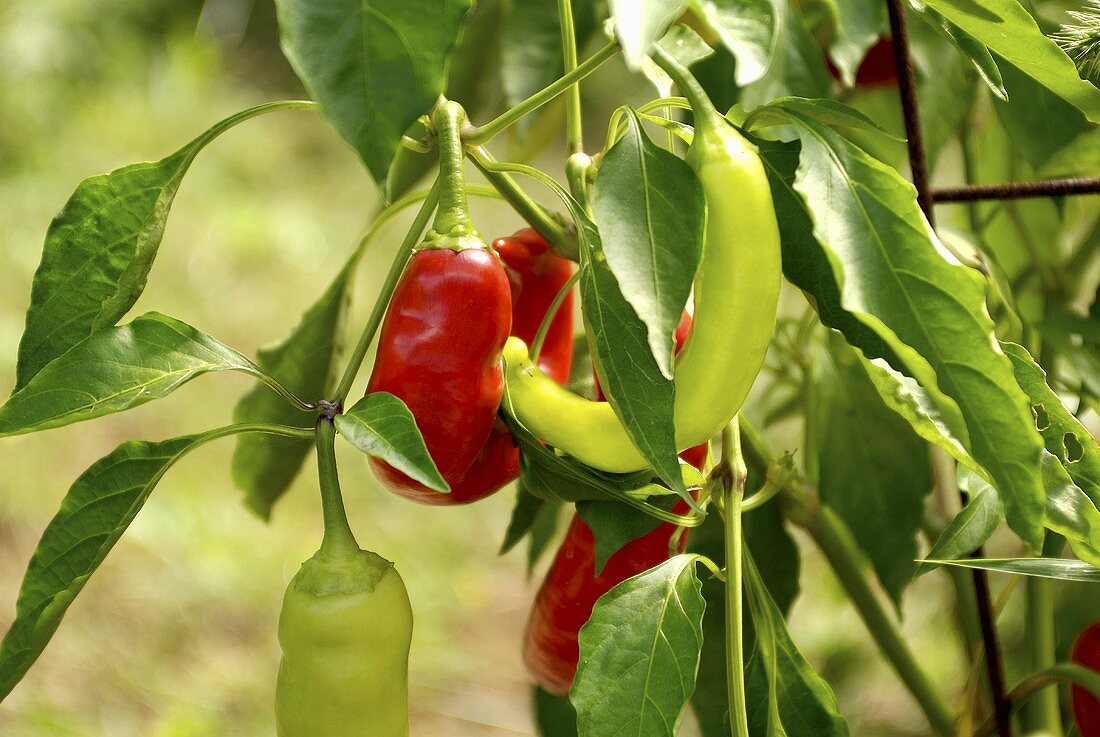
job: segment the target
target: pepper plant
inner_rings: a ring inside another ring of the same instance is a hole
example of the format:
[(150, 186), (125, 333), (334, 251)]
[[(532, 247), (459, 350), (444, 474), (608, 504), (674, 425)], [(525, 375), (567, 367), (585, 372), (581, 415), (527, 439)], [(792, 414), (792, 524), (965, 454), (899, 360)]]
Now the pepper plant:
[[(160, 161), (135, 164), (82, 181), (50, 226), (32, 288), (11, 397), (0, 408), (0, 438), (82, 422), (150, 402), (209, 372), (238, 371), (255, 379), (230, 425), (171, 439), (125, 442), (76, 479), (30, 561), (0, 653), (0, 701), (38, 659), (73, 602), (175, 461), (211, 440), (235, 437), (232, 477), (250, 510), (267, 519), (315, 449), (323, 538), (286, 590), (278, 635), (284, 655), (274, 692), (279, 736), (408, 736), (408, 656), (416, 607), (385, 551), (360, 550), (344, 507), (335, 452), (337, 437), (366, 454), (381, 485), (417, 504), (464, 505), (498, 492), (516, 498), (501, 553), (527, 539), (532, 561), (546, 551), (569, 504), (572, 518), (534, 601), (522, 647), (538, 731), (544, 736), (679, 735), (689, 709), (703, 736), (848, 736), (850, 719), (786, 625), (799, 585), (798, 527), (819, 549), (933, 735), (1100, 734), (1095, 624), (1065, 658), (1054, 632), (1083, 615), (1055, 607), (1053, 582), (1093, 588), (1100, 580), (1100, 451), (1093, 432), (1100, 417), (1100, 178), (1100, 7), (1010, 0), (652, 0), (276, 0), (282, 48), (312, 99), (269, 102), (228, 117)], [(324, 116), (360, 160), (386, 206), (288, 338), (252, 359), (198, 328), (159, 312), (130, 316), (155, 260), (176, 192), (195, 157), (222, 132), (262, 115), (295, 111)], [(898, 612), (912, 582), (925, 574), (950, 577), (967, 684), (957, 693), (937, 682), (901, 632)], [(365, 247), (385, 223), (411, 207), (416, 213), (363, 325), (348, 325), (350, 289)], [(1023, 675), (1008, 683), (989, 575), (1017, 582), (1028, 634)], [(647, 81), (650, 99), (617, 98), (597, 130), (582, 93), (588, 77), (615, 64)], [(498, 157), (506, 136), (536, 150), (561, 100), (566, 156), (553, 171)], [(470, 197), (496, 198), (515, 211), (519, 233), (488, 239), (468, 210)]]

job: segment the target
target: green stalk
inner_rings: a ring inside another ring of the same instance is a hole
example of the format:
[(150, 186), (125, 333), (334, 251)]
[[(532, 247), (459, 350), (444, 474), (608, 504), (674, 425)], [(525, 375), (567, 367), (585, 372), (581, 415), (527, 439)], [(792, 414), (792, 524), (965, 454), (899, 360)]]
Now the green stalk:
[[(583, 122), (579, 81), (570, 85), (566, 94), (566, 124), (567, 148), (572, 153), (583, 152)], [(578, 65), (576, 35), (571, 0), (558, 0), (558, 10), (561, 30), (564, 66), (563, 70), (566, 76), (575, 71)]]
[(658, 45), (653, 47), (652, 58), (674, 81), (682, 94), (690, 103), (693, 113), (693, 125), (698, 133), (708, 128), (718, 127), (724, 120), (723, 116), (719, 113), (701, 85), (689, 71)]
[(744, 672), (744, 652), (743, 631), (744, 627), (742, 549), (743, 542), (741, 509), (747, 474), (745, 463), (742, 453), (738, 422), (736, 418), (722, 433), (722, 463), (726, 472), (722, 474), (723, 510), (725, 530), (724, 539), (726, 570), (725, 594), (726, 598), (725, 630), (727, 646), (727, 671), (728, 701), (732, 737), (748, 737), (747, 700)]
[(433, 121), (437, 130), (439, 153), (439, 204), (433, 224), (435, 235), (460, 237), (477, 234), (470, 216), (462, 166), (465, 156), (461, 130), (466, 123), (466, 115), (462, 106), (455, 102), (447, 100), (438, 105), (433, 114)]
[(335, 403), (342, 404), (348, 393), (384, 316), (391, 297), (413, 249), (418, 242), (439, 200), (439, 184), (438, 179), (431, 189), (417, 213), (391, 265), (374, 306), (357, 344), (352, 353), (335, 393)]
[[(1025, 618), (1025, 627), (1028, 634), (1027, 641), (1029, 670), (1039, 673), (1056, 665), (1054, 615), (1054, 604), (1050, 580), (1039, 577), (1027, 577), (1025, 584), (1026, 597)], [(1061, 737), (1064, 733), (1057, 689), (1045, 689), (1028, 702), (1021, 710), (1021, 722), (1026, 732), (1042, 732), (1048, 737)], [(1045, 556), (1058, 556), (1064, 540), (1060, 535), (1049, 532), (1042, 551)]]
[(539, 233), (559, 256), (575, 261), (579, 261), (579, 252), (576, 237), (567, 232), (565, 228), (522, 190), (509, 174), (493, 168), (494, 159), (484, 147), (478, 146), (467, 147), (466, 154), (488, 181), (525, 221)]
[(320, 548), (321, 555), (325, 557), (335, 557), (358, 554), (359, 547), (351, 530), (343, 503), (339, 482), (334, 446), (336, 432), (331, 416), (322, 416), (319, 420), (316, 429), (316, 443), (318, 454), (318, 471), (321, 494), (324, 526), (324, 534)]
[(552, 100), (595, 71), (620, 51), (615, 43), (609, 43), (583, 62), (573, 70), (557, 80), (547, 87), (532, 95), (484, 125), (469, 129), (464, 137), (471, 146), (483, 144), (531, 112)]
[[(921, 667), (890, 615), (863, 572), (862, 557), (853, 536), (843, 521), (827, 507), (820, 506), (811, 496), (804, 482), (792, 482), (780, 497), (784, 500), (783, 511), (790, 520), (808, 532), (827, 559), (879, 649), (890, 663), (914, 698), (937, 734), (947, 737), (955, 735), (954, 715), (950, 706)], [(765, 474), (775, 457), (757, 431), (742, 419), (741, 430), (748, 443), (748, 458)]]
[[(1009, 692), (1007, 698), (1011, 705), (1017, 706), (1025, 702), (1034, 694), (1041, 692), (1048, 687), (1062, 683), (1076, 684), (1100, 698), (1100, 674), (1088, 668), (1075, 664), (1061, 663), (1028, 677)], [(996, 722), (992, 716), (975, 731), (973, 737), (988, 737), (996, 731)]]
[(577, 269), (558, 292), (549, 306), (529, 347), (529, 354), (532, 360), (537, 360), (550, 328), (562, 304), (581, 276), (581, 270)]

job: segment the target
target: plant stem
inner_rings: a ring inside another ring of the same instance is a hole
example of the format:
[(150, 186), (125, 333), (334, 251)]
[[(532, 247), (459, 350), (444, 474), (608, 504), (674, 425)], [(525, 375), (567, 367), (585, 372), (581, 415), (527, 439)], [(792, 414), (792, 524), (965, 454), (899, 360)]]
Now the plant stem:
[(574, 261), (579, 261), (579, 250), (575, 236), (569, 234), (563, 226), (525, 193), (508, 173), (493, 169), (494, 159), (484, 147), (478, 146), (467, 147), (467, 156), (501, 195), (551, 246), (556, 254)]
[(747, 472), (742, 452), (737, 418), (722, 433), (722, 459), (719, 471), (722, 482), (726, 579), (725, 586), (726, 606), (725, 629), (727, 648), (727, 671), (728, 701), (732, 737), (748, 737), (747, 699), (744, 675), (743, 609), (742, 530), (741, 504), (743, 500)]
[(465, 179), (462, 168), (465, 157), (461, 131), (466, 122), (466, 114), (460, 104), (447, 100), (438, 105), (433, 114), (433, 121), (437, 130), (439, 153), (439, 174), (437, 182), (439, 187), (439, 204), (433, 224), (433, 230), (440, 236), (463, 236), (476, 232), (471, 221), (465, 187)]
[(417, 213), (391, 265), (374, 306), (358, 342), (354, 349), (336, 390), (334, 402), (342, 406), (388, 307), (389, 301), (411, 253), (428, 223), (439, 200), (439, 183), (438, 179), (431, 189)]
[[(879, 648), (912, 694), (937, 734), (947, 737), (954, 735), (954, 717), (951, 707), (934, 686), (929, 676), (923, 670), (863, 572), (862, 558), (852, 534), (843, 521), (828, 508), (820, 505), (812, 498), (804, 482), (796, 481), (790, 484), (782, 495), (784, 512), (793, 522), (807, 531), (825, 556)], [(748, 457), (763, 474), (774, 460), (774, 456), (754, 427), (742, 419), (741, 430), (748, 444)]]
[(710, 127), (716, 127), (721, 124), (723, 117), (717, 110), (701, 85), (689, 71), (658, 45), (653, 47), (652, 58), (674, 81), (682, 94), (690, 103), (693, 114), (693, 124), (698, 133)]
[(319, 419), (316, 429), (316, 443), (318, 454), (318, 471), (321, 494), (324, 526), (324, 534), (320, 549), (321, 555), (334, 557), (359, 552), (359, 547), (349, 525), (342, 499), (335, 455), (335, 429), (331, 416), (325, 415)]
[[(1056, 665), (1054, 618), (1054, 605), (1050, 580), (1039, 577), (1028, 577), (1025, 583), (1026, 598), (1025, 617), (1029, 662), (1029, 669), (1034, 672), (1042, 671)], [(1064, 733), (1057, 690), (1044, 690), (1021, 709), (1021, 723), (1025, 732), (1042, 732), (1049, 737), (1061, 737)], [(1057, 556), (1063, 543), (1063, 537), (1049, 532), (1044, 544), (1043, 554), (1047, 556)]]
[[(566, 124), (567, 148), (570, 153), (578, 153), (583, 151), (583, 120), (579, 82), (570, 85), (566, 94)], [(563, 70), (566, 76), (574, 72), (578, 66), (576, 36), (571, 0), (558, 0), (558, 11), (562, 38), (563, 60)]]
[[(1088, 668), (1075, 664), (1061, 663), (1028, 677), (1009, 692), (1007, 699), (1011, 705), (1018, 705), (1024, 702), (1034, 694), (1047, 687), (1063, 682), (1075, 684), (1084, 688), (1100, 698), (1100, 674)], [(974, 737), (987, 737), (996, 731), (996, 722), (992, 716), (974, 731)]]
[(532, 360), (537, 360), (550, 328), (562, 304), (570, 292), (579, 280), (582, 272), (578, 268), (561, 288), (548, 307), (529, 348), (529, 354)]
[(575, 68), (545, 88), (527, 98), (484, 125), (467, 129), (465, 137), (467, 142), (472, 145), (483, 144), (526, 115), (552, 100), (595, 71), (619, 52), (618, 46), (612, 42), (603, 47)]

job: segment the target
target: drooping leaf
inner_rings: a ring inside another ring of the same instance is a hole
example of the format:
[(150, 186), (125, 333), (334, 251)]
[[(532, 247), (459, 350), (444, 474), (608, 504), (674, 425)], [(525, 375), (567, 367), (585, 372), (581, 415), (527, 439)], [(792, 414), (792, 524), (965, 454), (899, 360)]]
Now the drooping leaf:
[(1064, 536), (1078, 558), (1095, 566), (1100, 566), (1100, 511), (1088, 496), (1074, 483), (1065, 468), (1053, 454), (1044, 451), (1043, 462), (1044, 482), (1047, 494), (1047, 510), (1045, 523), (1048, 528)]
[(609, 5), (611, 18), (627, 65), (632, 69), (638, 70), (645, 55), (653, 43), (663, 36), (673, 21), (683, 14), (688, 0), (651, 0), (640, 4), (632, 0), (610, 0)]
[(1000, 68), (985, 44), (929, 6), (920, 4), (918, 11), (925, 20), (936, 29), (970, 60), (980, 76), (997, 98), (1004, 100), (1009, 99), (1009, 93), (1005, 88)]
[(15, 392), (24, 387), (48, 363), (96, 331), (115, 325), (131, 308), (143, 290), (163, 236), (166, 220), (182, 179), (197, 154), (216, 137), (244, 120), (275, 110), (301, 108), (304, 104), (279, 102), (257, 106), (222, 120), (178, 151), (159, 161), (131, 165), (82, 181), (48, 228), (41, 261), (35, 273), (25, 327), (19, 346)]
[(560, 511), (564, 504), (559, 499), (548, 499), (542, 506), (535, 518), (528, 537), (527, 558), (527, 576), (531, 576), (538, 561), (547, 550), (552, 539), (559, 526)]
[[(444, 95), (462, 105), (471, 119), (477, 121), (493, 94), (497, 78), (506, 68), (500, 63), (504, 18), (503, 0), (479, 0), (466, 16), (457, 42), (449, 57)], [(392, 202), (409, 192), (438, 162), (438, 147), (426, 152), (414, 151), (403, 146), (398, 148), (387, 175), (386, 188), (387, 199)], [(419, 127), (414, 122), (413, 132)]]
[(764, 584), (751, 554), (745, 553), (744, 558), (746, 590), (755, 632), (755, 648), (747, 669), (746, 684), (750, 733), (796, 737), (847, 737), (849, 731), (846, 723), (839, 713), (835, 695), (826, 681), (814, 671), (790, 636), (783, 616)]
[(98, 331), (50, 363), (0, 408), (0, 436), (28, 433), (90, 419), (131, 408), (165, 396), (192, 379), (209, 372), (236, 370), (256, 376), (270, 384), (274, 383), (261, 369), (243, 355), (183, 322), (157, 312), (151, 312), (134, 319), (130, 324)]
[[(780, 104), (803, 144), (793, 186), (812, 217), (814, 238), (826, 252), (843, 310), (876, 333), (887, 344), (904, 367), (934, 397), (945, 422), (997, 484), (1012, 528), (1035, 549), (1042, 538), (1043, 492), (1040, 474), (1041, 440), (1031, 423), (1025, 398), (1011, 374), (1011, 365), (993, 340), (993, 324), (986, 312), (984, 284), (980, 274), (958, 263), (943, 248), (917, 207), (913, 187), (895, 170), (875, 160), (805, 112)], [(840, 320), (845, 337), (866, 350), (862, 330), (849, 335)], [(816, 289), (829, 275), (818, 272), (807, 286)]]
[(156, 485), (171, 465), (204, 442), (228, 434), (230, 427), (198, 435), (185, 436), (159, 442), (127, 441), (86, 470), (68, 490), (59, 510), (44, 532), (28, 566), (16, 603), (16, 617), (0, 646), (0, 702), (8, 695), (41, 653), (58, 627), (66, 611), (140, 510)]
[(457, 40), (463, 18), (472, 5), (472, 0), (280, 0), (276, 1), (282, 49), (312, 97), (320, 104), (327, 118), (361, 158), (381, 188), (404, 133), (420, 115), (428, 113), (443, 91), (447, 58)]
[[(962, 558), (972, 553), (984, 544), (1004, 520), (1004, 512), (997, 491), (985, 481), (971, 473), (972, 485), (968, 490), (969, 501), (943, 531), (933, 545), (926, 558), (940, 560)], [(922, 575), (935, 567), (931, 564), (921, 563), (917, 570), (917, 575)]]
[(530, 532), (547, 500), (532, 494), (526, 490), (522, 484), (518, 484), (515, 503), (506, 533), (498, 554), (503, 556), (513, 548)]
[(635, 112), (626, 107), (626, 133), (606, 153), (594, 182), (593, 207), (602, 243), (603, 253), (624, 297), (647, 327), (649, 349), (665, 377), (672, 378), (673, 335), (689, 297), (702, 250), (706, 211), (702, 187), (697, 176), (682, 159), (654, 144), (645, 133)]
[[(683, 66), (689, 67), (714, 53), (712, 48), (692, 29), (686, 25), (676, 24), (656, 44), (660, 48)], [(647, 56), (642, 63), (642, 72), (653, 85), (660, 96), (671, 96), (674, 82), (661, 67)]]
[(766, 74), (772, 63), (781, 31), (787, 0), (702, 0), (697, 5), (706, 24), (716, 35), (737, 60), (735, 76), (736, 83), (742, 87), (757, 81)]
[(359, 401), (350, 409), (335, 417), (335, 425), (340, 434), (359, 450), (383, 461), (430, 489), (442, 493), (449, 493), (449, 486), (440, 474), (425, 445), (412, 413), (400, 398), (386, 392), (372, 392)]
[(598, 233), (582, 213), (575, 213), (587, 226), (583, 227), (580, 286), (584, 321), (600, 385), (632, 441), (661, 478), (685, 497), (687, 493), (680, 476), (673, 422), (675, 391), (673, 381), (662, 373), (650, 347), (647, 328), (625, 298), (615, 275), (611, 270)]
[[(326, 398), (334, 386), (334, 368), (341, 346), (342, 330), (348, 304), (347, 286), (352, 269), (345, 267), (317, 302), (309, 308), (289, 336), (279, 343), (258, 352), (257, 363), (263, 370), (297, 395), (311, 402)], [(250, 433), (239, 435), (232, 461), (232, 476), (237, 487), (244, 492), (246, 505), (263, 519), (269, 518), (273, 504), (288, 490), (314, 443), (308, 438), (293, 438)], [(260, 385), (243, 397), (234, 409), (234, 421), (240, 423), (269, 423), (301, 426), (314, 418), (305, 415), (268, 387)]]
[(885, 405), (852, 349), (836, 338), (829, 341), (827, 354), (815, 363), (817, 378), (813, 391), (812, 418), (807, 419), (807, 450), (814, 453), (821, 499), (848, 523), (859, 546), (871, 562), (885, 590), (899, 607), (903, 591), (912, 578), (917, 550), (916, 539), (924, 513), (924, 497), (934, 488), (928, 447), (913, 431), (908, 422)]
[(927, 5), (986, 46), (990, 50), (1052, 92), (1076, 107), (1093, 123), (1100, 123), (1100, 90), (1080, 78), (1072, 60), (1041, 30), (1030, 13), (1016, 0), (921, 0)]
[(599, 737), (628, 734), (674, 737), (688, 699), (694, 689), (702, 640), (703, 601), (695, 569), (696, 555), (679, 555), (614, 587), (597, 602), (589, 622), (579, 631), (580, 659), (571, 697), (578, 714), (578, 734), (582, 737)]

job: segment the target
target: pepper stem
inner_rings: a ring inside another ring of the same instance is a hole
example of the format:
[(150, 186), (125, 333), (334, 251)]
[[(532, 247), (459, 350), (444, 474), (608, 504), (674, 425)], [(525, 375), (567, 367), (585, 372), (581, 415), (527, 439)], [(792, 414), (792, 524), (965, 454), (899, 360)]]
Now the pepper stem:
[(717, 110), (699, 82), (683, 65), (658, 45), (654, 45), (651, 55), (653, 61), (672, 78), (681, 92), (691, 105), (696, 132), (714, 129), (722, 124), (723, 116)]
[(322, 557), (331, 558), (358, 554), (360, 550), (349, 524), (342, 498), (335, 455), (335, 428), (331, 417), (323, 414), (316, 425), (316, 443), (318, 454), (318, 470), (321, 493), (324, 528), (324, 533), (319, 553)]
[(469, 211), (466, 193), (465, 179), (462, 167), (464, 158), (464, 147), (462, 139), (462, 130), (467, 120), (465, 111), (459, 103), (444, 99), (433, 111), (433, 120), (438, 134), (440, 202), (433, 224), (433, 230), (440, 236), (463, 236), (475, 233)]
[(728, 704), (732, 734), (737, 737), (748, 736), (747, 697), (744, 675), (744, 633), (742, 546), (743, 542), (741, 508), (744, 495), (747, 471), (742, 452), (738, 418), (733, 421), (722, 433), (722, 457), (719, 468), (722, 482), (726, 576), (726, 607), (725, 628), (726, 632)]

